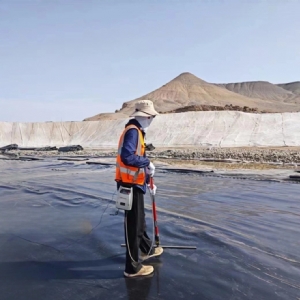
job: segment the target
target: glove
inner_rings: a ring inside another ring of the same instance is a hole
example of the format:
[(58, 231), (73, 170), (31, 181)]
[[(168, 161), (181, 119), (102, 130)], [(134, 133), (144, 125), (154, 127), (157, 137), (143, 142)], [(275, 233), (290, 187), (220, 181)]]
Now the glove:
[(153, 163), (151, 161), (146, 170), (147, 174), (151, 177), (153, 177), (155, 172), (155, 167)]
[(152, 189), (149, 183), (148, 186), (148, 187), (150, 194), (154, 196), (156, 193), (157, 188), (156, 185), (153, 184), (153, 188)]

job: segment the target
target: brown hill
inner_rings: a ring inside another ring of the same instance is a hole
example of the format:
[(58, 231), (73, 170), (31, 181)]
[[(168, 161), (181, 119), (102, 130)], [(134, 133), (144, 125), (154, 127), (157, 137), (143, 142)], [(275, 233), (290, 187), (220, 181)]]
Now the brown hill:
[(278, 86), (295, 94), (295, 95), (299, 95), (300, 97), (300, 82), (298, 81), (296, 82), (294, 82), (282, 84), (277, 84), (277, 86)]
[(255, 82), (242, 82), (238, 83), (218, 84), (218, 86), (224, 87), (228, 90), (251, 98), (258, 98), (268, 100), (279, 101), (283, 101), (288, 98), (294, 95), (293, 93), (280, 87), (265, 81), (257, 81)]
[(259, 106), (264, 109), (269, 108), (270, 104), (260, 99), (251, 98), (244, 96), (207, 82), (189, 73), (183, 73), (157, 90), (131, 101), (124, 103), (121, 112), (125, 113), (132, 112), (135, 102), (142, 99), (148, 99), (153, 101), (158, 111), (163, 112), (173, 110), (181, 107), (193, 105), (208, 105), (223, 106), (231, 104), (233, 105), (246, 106), (254, 108)]
[(94, 116), (90, 117), (87, 118), (82, 121), (91, 121), (108, 120), (112, 120), (128, 118), (128, 114), (124, 114), (120, 112), (121, 113), (100, 113)]
[[(247, 107), (251, 110), (255, 109), (259, 112), (264, 111), (273, 112), (296, 111), (300, 111), (300, 96), (294, 91), (298, 91), (298, 83), (275, 85), (264, 81), (223, 84), (217, 84), (209, 83), (197, 77), (190, 73), (183, 73), (161, 87), (150, 93), (136, 99), (124, 103), (121, 109), (114, 114), (109, 116), (116, 118), (123, 118), (133, 112), (134, 108), (135, 102), (142, 99), (148, 99), (153, 101), (156, 109), (162, 113), (179, 110), (182, 111), (186, 107), (197, 107), (201, 106), (212, 107), (216, 106), (221, 107), (229, 106), (242, 107)], [(84, 120), (92, 120), (107, 119), (107, 114), (100, 114)]]

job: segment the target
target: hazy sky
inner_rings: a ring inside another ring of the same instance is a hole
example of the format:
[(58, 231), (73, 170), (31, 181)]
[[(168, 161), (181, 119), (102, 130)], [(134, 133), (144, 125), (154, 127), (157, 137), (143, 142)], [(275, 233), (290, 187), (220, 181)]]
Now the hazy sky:
[(0, 121), (61, 121), (81, 120), (101, 112), (113, 112), (121, 107), (122, 103), (141, 96), (161, 86), (183, 72), (190, 72), (206, 81), (220, 83), (260, 80), (276, 83), (300, 81), (300, 0), (115, 0), (0, 0)]

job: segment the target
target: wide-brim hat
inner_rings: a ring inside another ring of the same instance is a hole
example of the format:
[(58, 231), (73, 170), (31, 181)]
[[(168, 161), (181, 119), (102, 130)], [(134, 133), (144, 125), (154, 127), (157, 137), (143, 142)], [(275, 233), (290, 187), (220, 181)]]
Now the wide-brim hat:
[(153, 102), (149, 100), (141, 100), (135, 103), (135, 110), (130, 116), (130, 117), (134, 117), (139, 116), (144, 117), (155, 116), (159, 114), (154, 108)]

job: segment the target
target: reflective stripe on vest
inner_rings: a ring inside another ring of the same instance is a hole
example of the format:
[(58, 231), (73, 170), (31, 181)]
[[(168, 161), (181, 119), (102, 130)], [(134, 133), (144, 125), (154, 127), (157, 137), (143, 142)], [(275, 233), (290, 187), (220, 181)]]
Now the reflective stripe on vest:
[(122, 161), (121, 158), (121, 153), (124, 142), (124, 138), (127, 131), (134, 128), (138, 130), (138, 139), (137, 148), (135, 152), (136, 155), (140, 156), (144, 156), (145, 149), (144, 144), (144, 140), (143, 135), (141, 131), (137, 126), (133, 125), (128, 125), (125, 129), (120, 137), (117, 158), (116, 165), (116, 175), (115, 180), (127, 183), (143, 185), (145, 181), (145, 173), (144, 168), (139, 168), (125, 165)]
[(119, 168), (121, 173), (125, 173), (130, 175), (133, 176), (134, 176), (134, 181), (136, 180), (138, 175), (144, 173), (144, 169), (141, 168), (136, 171), (133, 171), (125, 167), (121, 167), (117, 162), (116, 164), (116, 168)]

